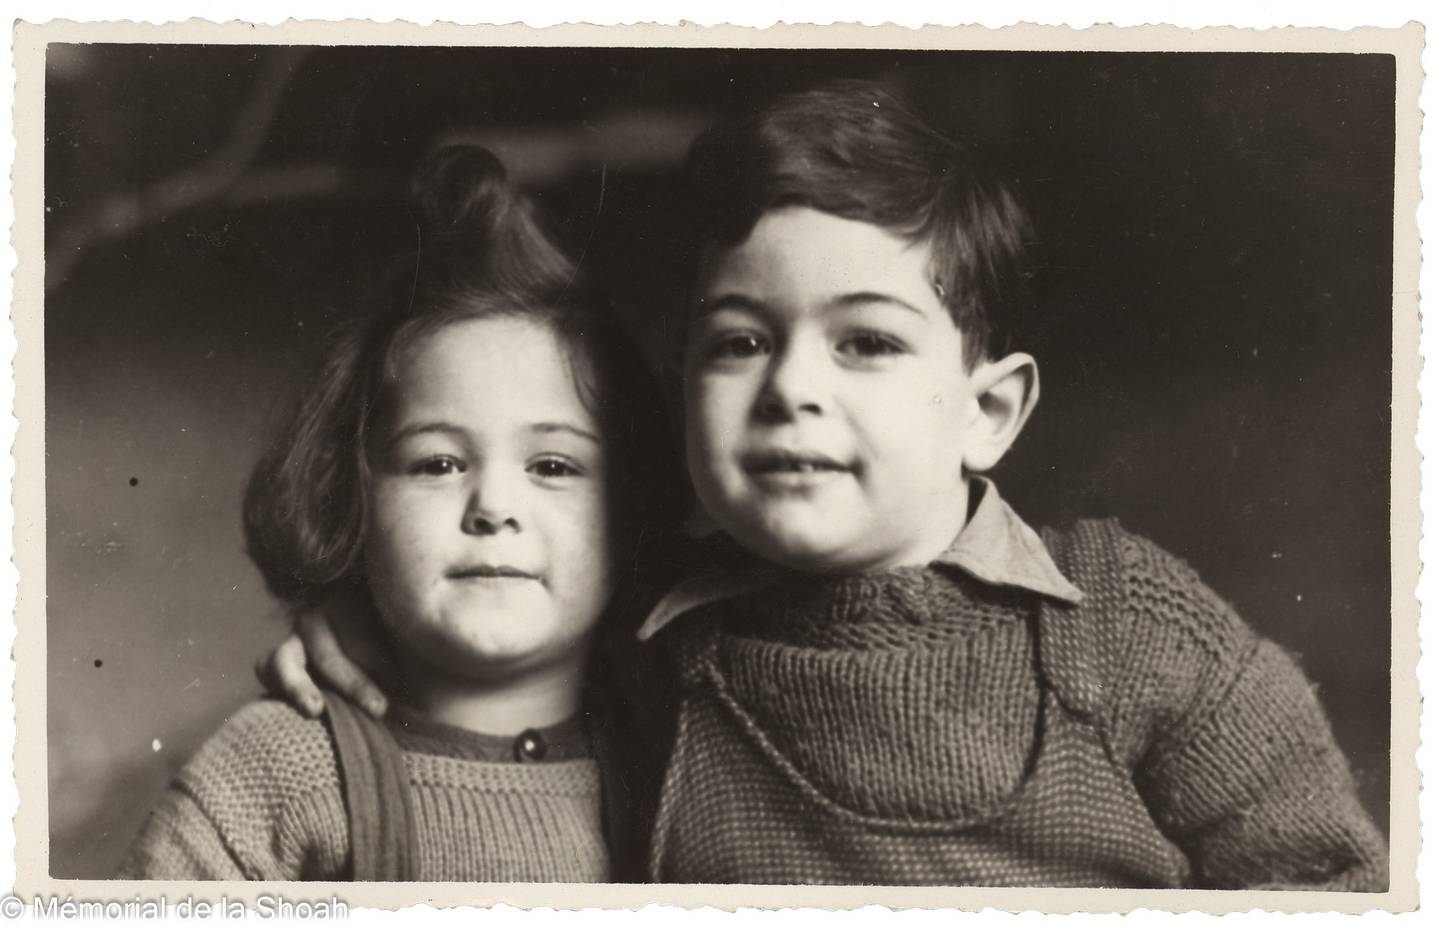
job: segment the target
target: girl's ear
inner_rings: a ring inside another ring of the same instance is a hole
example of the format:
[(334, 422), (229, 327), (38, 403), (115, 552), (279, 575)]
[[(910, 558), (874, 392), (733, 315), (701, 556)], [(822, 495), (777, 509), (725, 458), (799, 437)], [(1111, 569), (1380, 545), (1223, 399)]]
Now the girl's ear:
[(967, 431), (967, 442), (964, 451), (964, 465), (970, 471), (985, 472), (996, 465), (1018, 437), (1039, 398), (1039, 380), (1037, 363), (1029, 354), (1014, 353), (997, 360), (979, 363), (970, 378), (977, 407)]

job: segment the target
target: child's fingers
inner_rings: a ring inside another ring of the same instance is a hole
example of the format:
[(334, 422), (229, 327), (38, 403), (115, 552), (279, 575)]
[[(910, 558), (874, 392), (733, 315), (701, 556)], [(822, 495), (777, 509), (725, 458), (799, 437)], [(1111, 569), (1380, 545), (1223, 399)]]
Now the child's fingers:
[(307, 613), (301, 616), (297, 629), (304, 643), (304, 649), (315, 672), (337, 691), (363, 706), (370, 714), (378, 718), (384, 715), (388, 704), (384, 695), (363, 670), (345, 654), (327, 619), (323, 615)]
[(269, 668), (273, 681), (272, 690), (278, 690), (280, 695), (311, 717), (318, 717), (323, 710), (323, 700), (318, 688), (306, 668), (306, 646), (299, 636), (292, 633), (273, 652), (269, 661)]

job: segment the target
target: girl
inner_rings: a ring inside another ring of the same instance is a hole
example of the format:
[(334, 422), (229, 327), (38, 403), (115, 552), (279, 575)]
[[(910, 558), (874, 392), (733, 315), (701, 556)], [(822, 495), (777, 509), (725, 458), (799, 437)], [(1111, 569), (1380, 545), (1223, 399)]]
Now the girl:
[(382, 724), (328, 694), (326, 720), (307, 719), (280, 701), (253, 702), (231, 718), (180, 773), (126, 858), (120, 875), (139, 879), (603, 881), (624, 873), (624, 813), (633, 806), (617, 785), (632, 781), (615, 769), (613, 705), (597, 687), (585, 692), (587, 654), (615, 591), (621, 553), (633, 553), (661, 502), (662, 416), (639, 357), (630, 353), (610, 317), (574, 289), (577, 268), (542, 229), (531, 203), (508, 185), (499, 162), (482, 150), (451, 148), (430, 157), (412, 182), (412, 202), (421, 231), (417, 255), (379, 306), (339, 338), (274, 448), (258, 463), (244, 505), (249, 552), (271, 591), (294, 609), (374, 613), (391, 649), (397, 699)]

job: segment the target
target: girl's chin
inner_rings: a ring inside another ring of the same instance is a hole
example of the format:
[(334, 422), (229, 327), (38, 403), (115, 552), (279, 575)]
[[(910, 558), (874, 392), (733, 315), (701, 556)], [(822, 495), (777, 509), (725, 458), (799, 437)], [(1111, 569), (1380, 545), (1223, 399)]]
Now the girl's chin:
[(456, 681), (466, 681), (481, 685), (502, 683), (533, 666), (543, 663), (546, 645), (542, 642), (485, 639), (477, 642), (474, 638), (441, 635), (429, 638), (422, 646), (406, 650), (408, 673), (414, 679), (430, 674)]

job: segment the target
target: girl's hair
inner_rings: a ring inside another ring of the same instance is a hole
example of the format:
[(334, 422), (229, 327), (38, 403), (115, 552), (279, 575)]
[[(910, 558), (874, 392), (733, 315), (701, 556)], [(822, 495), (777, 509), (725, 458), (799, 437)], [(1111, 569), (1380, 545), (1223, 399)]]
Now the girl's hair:
[(417, 240), (413, 254), (395, 264), (372, 304), (337, 330), (319, 370), (252, 473), (243, 504), (248, 553), (273, 594), (297, 609), (316, 605), (338, 587), (362, 582), (362, 552), (369, 523), (368, 504), (371, 476), (366, 455), (367, 437), (384, 401), (384, 389), (402, 353), (420, 338), (457, 321), (516, 316), (548, 326), (566, 351), (580, 396), (601, 422), (609, 457), (611, 511), (625, 546), (633, 552), (667, 523), (679, 498), (660, 399), (644, 360), (608, 306), (590, 289), (574, 263), (543, 224), (533, 201), (510, 183), (500, 162), (488, 150), (454, 145), (428, 156), (411, 179), (409, 205)]
[(805, 206), (840, 217), (870, 223), (931, 247), (935, 280), (954, 321), (964, 334), (967, 364), (1008, 353), (1014, 318), (1027, 297), (1025, 252), (1031, 233), (1028, 219), (1010, 185), (984, 163), (975, 150), (941, 133), (901, 98), (875, 82), (844, 79), (780, 97), (746, 117), (724, 121), (700, 137), (692, 146), (682, 181), (683, 212), (690, 226), (683, 238), (686, 264), (695, 269), (707, 247), (732, 247), (745, 239), (766, 212), (788, 206)]

